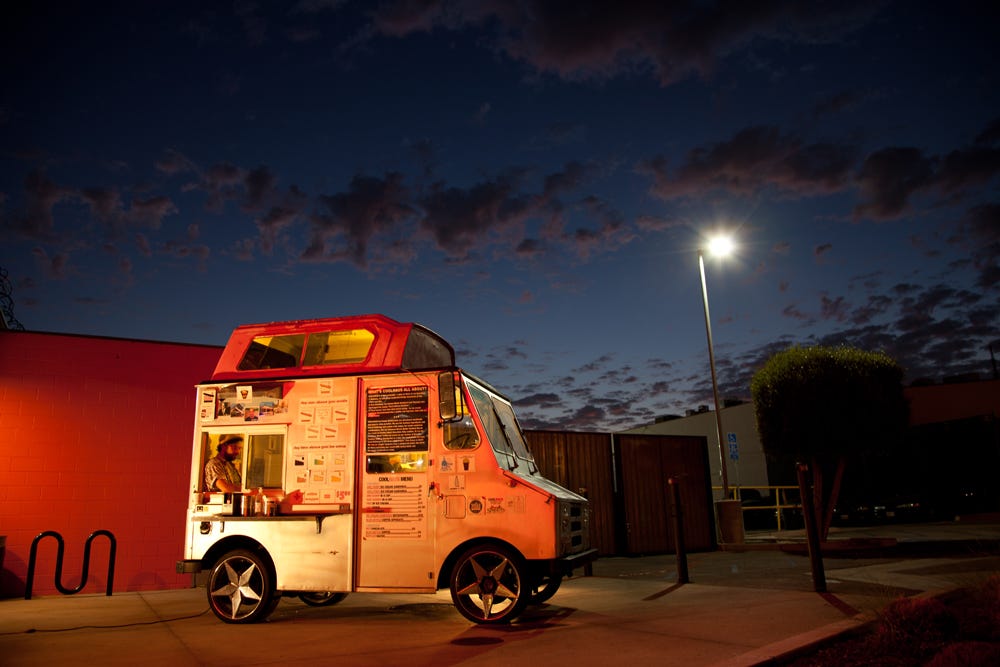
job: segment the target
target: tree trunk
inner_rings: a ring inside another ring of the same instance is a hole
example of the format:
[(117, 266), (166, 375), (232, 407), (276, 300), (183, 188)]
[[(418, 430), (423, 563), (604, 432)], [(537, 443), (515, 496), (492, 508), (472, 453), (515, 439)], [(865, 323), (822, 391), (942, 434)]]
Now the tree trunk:
[(833, 482), (831, 486), (827, 506), (825, 510), (821, 527), (821, 539), (826, 540), (828, 536), (829, 531), (832, 521), (832, 516), (838, 499), (844, 472), (846, 465), (846, 457), (840, 456), (837, 460)]
[(825, 506), (823, 488), (823, 470), (818, 457), (814, 456), (811, 461), (810, 467), (812, 475), (812, 488), (813, 524), (816, 528), (819, 535), (820, 540), (824, 540), (827, 536), (822, 531), (823, 522), (821, 517), (825, 516)]

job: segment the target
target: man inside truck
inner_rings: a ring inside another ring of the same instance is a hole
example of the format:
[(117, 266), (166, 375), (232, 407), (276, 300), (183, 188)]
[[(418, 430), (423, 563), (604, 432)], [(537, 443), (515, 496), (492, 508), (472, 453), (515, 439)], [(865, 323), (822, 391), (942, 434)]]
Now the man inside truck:
[(221, 437), (217, 449), (217, 454), (206, 463), (204, 471), (205, 485), (205, 490), (209, 492), (237, 493), (242, 491), (242, 479), (240, 471), (234, 463), (241, 455), (243, 444), (243, 437), (237, 434)]

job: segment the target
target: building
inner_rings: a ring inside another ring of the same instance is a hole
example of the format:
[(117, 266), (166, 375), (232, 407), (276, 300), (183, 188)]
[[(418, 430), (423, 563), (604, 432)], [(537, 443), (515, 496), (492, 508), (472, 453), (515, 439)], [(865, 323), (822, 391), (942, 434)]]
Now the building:
[[(731, 488), (769, 487), (769, 479), (767, 462), (757, 432), (753, 403), (743, 403), (722, 408), (723, 447), (722, 452), (726, 460), (728, 481)], [(721, 461), (717, 441), (715, 412), (702, 408), (684, 417), (661, 420), (651, 424), (623, 431), (622, 434), (651, 435), (680, 435), (705, 437), (708, 444), (708, 457), (713, 487), (721, 488)], [(721, 499), (721, 489), (714, 494)]]
[[(909, 408), (909, 428), (903, 453), (892, 457), (873, 458), (865, 468), (850, 465), (846, 473), (844, 497), (858, 496), (857, 501), (890, 500), (894, 497), (920, 497), (924, 504), (934, 507), (934, 517), (945, 518), (970, 511), (994, 510), (1000, 507), (1000, 487), (994, 480), (1000, 464), (1000, 380), (963, 379), (939, 384), (920, 383), (903, 389)], [(744, 490), (783, 484), (794, 484), (794, 471), (779, 469), (765, 457), (757, 432), (753, 403), (748, 403), (722, 408), (723, 445), (730, 488), (741, 488), (740, 495), (744, 500), (757, 495)], [(721, 487), (720, 457), (717, 446), (715, 413), (704, 407), (683, 417), (662, 420), (623, 432), (630, 434), (691, 435), (706, 437), (713, 487)], [(739, 458), (732, 459), (728, 441), (735, 436)]]

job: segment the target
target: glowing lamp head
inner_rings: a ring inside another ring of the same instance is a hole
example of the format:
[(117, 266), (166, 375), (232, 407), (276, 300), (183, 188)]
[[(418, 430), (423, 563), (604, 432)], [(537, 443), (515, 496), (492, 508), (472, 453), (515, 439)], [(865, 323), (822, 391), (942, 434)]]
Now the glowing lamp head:
[(733, 251), (735, 247), (734, 243), (731, 237), (727, 236), (718, 236), (713, 238), (709, 241), (708, 248), (710, 254), (717, 257), (724, 257), (730, 255)]

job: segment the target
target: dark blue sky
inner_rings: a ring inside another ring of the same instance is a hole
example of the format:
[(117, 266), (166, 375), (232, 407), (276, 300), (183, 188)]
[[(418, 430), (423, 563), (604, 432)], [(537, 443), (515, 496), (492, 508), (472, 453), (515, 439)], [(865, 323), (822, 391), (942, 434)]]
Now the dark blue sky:
[(712, 402), (696, 250), (712, 230), (730, 230), (739, 244), (739, 256), (706, 264), (722, 394), (747, 398), (751, 374), (773, 352), (794, 344), (846, 344), (889, 352), (907, 368), (908, 380), (990, 371), (990, 343), (1000, 352), (1000, 80), (998, 54), (1000, 11), (989, 2), (370, 2), (303, 0), (296, 2), (37, 3), (7, 9), (1, 32), (4, 70), (0, 88), (0, 264), (11, 282), (15, 316), (26, 329), (222, 345), (237, 324), (376, 312), (430, 326), (455, 344), (461, 364), (514, 398), (526, 427), (616, 430)]

